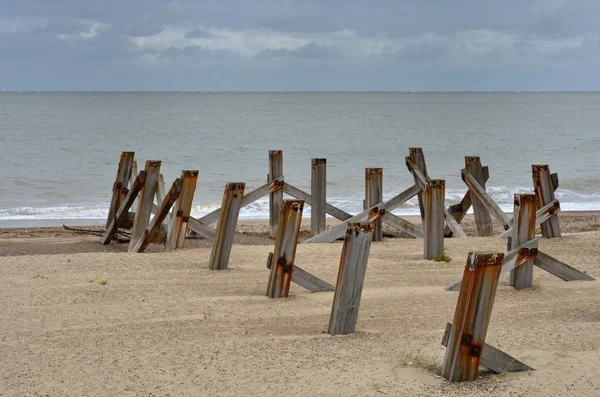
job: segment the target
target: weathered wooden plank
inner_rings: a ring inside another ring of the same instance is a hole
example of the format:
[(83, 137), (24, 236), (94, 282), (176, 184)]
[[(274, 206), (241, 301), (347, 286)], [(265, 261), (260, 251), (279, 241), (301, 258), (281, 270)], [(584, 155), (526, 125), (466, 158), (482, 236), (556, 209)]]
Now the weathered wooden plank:
[[(514, 194), (513, 227), (513, 233), (510, 242), (510, 249), (512, 250), (525, 243), (535, 238), (535, 225), (537, 198), (535, 194)], [(533, 258), (522, 264), (518, 267), (510, 271), (510, 275), (509, 284), (518, 290), (532, 287), (533, 279)]]
[[(386, 202), (382, 202), (373, 207), (367, 209), (347, 220), (349, 222), (361, 222), (367, 220), (373, 220), (377, 217), (382, 216), (380, 212), (385, 212), (390, 211), (399, 206), (413, 197), (418, 194), (421, 190), (417, 185), (414, 185), (395, 196)], [(315, 237), (306, 240), (302, 243), (324, 243), (333, 241), (344, 236), (346, 228), (346, 224), (342, 223), (331, 228)]]
[(557, 173), (553, 173), (552, 175), (551, 173), (552, 186), (554, 191), (556, 191), (557, 190), (559, 186), (559, 182), (558, 175)]
[(434, 179), (428, 179), (424, 193), (424, 208), (425, 212), (424, 231), (424, 259), (434, 259), (444, 251), (444, 211), (445, 189), (445, 180)]
[(413, 237), (418, 238), (424, 238), (424, 233), (423, 229), (400, 217), (390, 212), (384, 211), (382, 218), (383, 222), (403, 232), (408, 234)]
[(132, 252), (138, 241), (142, 238), (149, 223), (152, 212), (153, 205), (153, 201), (158, 182), (158, 178), (160, 173), (161, 161), (155, 160), (148, 160), (145, 165), (146, 177), (146, 181), (140, 193), (138, 208), (136, 211), (136, 215), (131, 233), (131, 237), (128, 251)]
[(211, 241), (215, 241), (216, 232), (213, 228), (200, 222), (196, 219), (190, 215), (188, 222), (187, 228), (191, 230), (201, 236)]
[(165, 246), (166, 251), (171, 251), (184, 246), (185, 238), (188, 227), (199, 171), (197, 170), (182, 170), (181, 176), (182, 184), (181, 192), (175, 206), (168, 225), (168, 231)]
[(483, 348), (493, 305), (503, 258), (503, 253), (470, 252), (468, 257), (463, 276), (463, 282), (461, 286), (453, 322), (447, 340), (446, 354), (441, 369), (441, 375), (450, 382), (469, 381), (477, 378)]
[(156, 243), (162, 243), (165, 236), (157, 237), (160, 232), (161, 226), (168, 214), (171, 208), (178, 198), (181, 192), (182, 184), (182, 179), (177, 178), (170, 189), (165, 195), (161, 201), (160, 207), (151, 221), (142, 238), (140, 238), (134, 247), (130, 252), (144, 252), (147, 247), (151, 242)]
[[(532, 368), (504, 352), (486, 343), (484, 343), (481, 356), (480, 365), (486, 368), (492, 372), (498, 374), (506, 372), (513, 372), (534, 371), (536, 370)], [(447, 340), (452, 327), (452, 323), (447, 323), (442, 341), (442, 345), (446, 347), (447, 345)]]
[(311, 235), (315, 236), (325, 231), (326, 229), (326, 159), (322, 158), (313, 158), (311, 162)]
[[(460, 203), (451, 206), (447, 209), (452, 215), (456, 221), (460, 224), (470, 208), (472, 204), (470, 191), (467, 190)], [(489, 177), (489, 171), (487, 166), (483, 166), (484, 180), (486, 184)], [(448, 225), (445, 230), (445, 237), (452, 237), (453, 233)]]
[[(544, 207), (546, 205), (555, 200), (553, 179), (548, 165), (532, 165), (532, 176), (534, 187), (538, 202), (538, 208)], [(542, 237), (551, 238), (561, 237), (561, 232), (557, 213), (541, 224)], [(556, 185), (558, 185), (558, 175), (556, 178)]]
[[(315, 276), (309, 272), (303, 269), (294, 264), (291, 281), (299, 285), (313, 293), (318, 292), (334, 291), (335, 287), (323, 280)], [(269, 253), (266, 265), (267, 269), (271, 269), (271, 266), (273, 257), (273, 253)]]
[[(475, 192), (468, 184), (469, 188), (477, 230), (477, 236), (493, 236), (493, 229), (490, 214), (487, 207), (481, 198), (481, 194), (476, 194), (480, 191)], [(485, 192), (485, 180), (483, 172), (483, 168), (479, 156), (465, 156), (465, 167), (469, 174), (472, 175), (473, 179), (480, 186), (481, 190)], [(465, 180), (464, 173), (463, 175), (463, 181)]]
[(132, 186), (124, 200), (122, 201), (119, 209), (111, 221), (104, 234), (101, 241), (103, 245), (109, 244), (114, 237), (120, 225), (129, 215), (129, 210), (135, 201), (138, 194), (142, 189), (146, 180), (146, 171), (142, 170), (136, 178)]
[(214, 270), (222, 270), (227, 268), (233, 242), (234, 235), (238, 219), (245, 188), (245, 183), (227, 183), (225, 189), (222, 201), (220, 217), (217, 226), (215, 239), (213, 245), (209, 262), (209, 269)]
[(372, 223), (366, 222), (348, 224), (343, 246), (332, 308), (328, 330), (330, 335), (346, 334), (355, 332), (363, 287), (371, 244), (373, 229)]
[[(365, 168), (365, 209), (370, 208), (383, 201), (383, 168)], [(383, 241), (382, 219), (378, 219), (374, 221), (372, 237), (374, 241)]]
[[(284, 193), (288, 194), (298, 199), (304, 200), (306, 204), (311, 205), (312, 201), (311, 195), (304, 191), (284, 181), (283, 187)], [(349, 220), (352, 216), (352, 215), (326, 202), (325, 209), (327, 214), (331, 215), (337, 219), (344, 221)]]
[(544, 270), (566, 281), (575, 281), (577, 280), (590, 281), (595, 279), (589, 275), (578, 270), (540, 251), (539, 250), (534, 261), (535, 265)]
[[(107, 229), (114, 218), (115, 213), (119, 210), (122, 201), (128, 193), (128, 184), (132, 176), (132, 171), (134, 159), (134, 152), (122, 152), (119, 163), (116, 177), (112, 191), (112, 196), (105, 227)], [(134, 179), (137, 175), (137, 172), (134, 176)]]
[[(538, 239), (535, 238), (510, 251), (504, 255), (504, 257), (500, 276), (516, 268), (527, 261), (535, 258), (538, 252)], [(444, 287), (445, 290), (450, 291), (459, 291), (462, 279), (460, 279)]]
[[(279, 219), (283, 205), (283, 191), (279, 189), (271, 192), (269, 197), (270, 213), (270, 237), (274, 239), (277, 235), (277, 229), (279, 225)], [(283, 177), (283, 154), (281, 150), (271, 150), (269, 153), (269, 182), (276, 178)]]
[[(506, 229), (510, 228), (511, 221), (477, 181), (471, 173), (464, 168), (461, 172), (463, 177), (463, 181), (467, 184), (472, 195), (472, 201), (474, 195), (479, 203), (485, 207), (488, 214), (491, 213), (503, 226)], [(484, 228), (480, 228), (483, 233)], [(484, 225), (488, 223), (481, 223)], [(474, 204), (473, 203), (475, 209), (475, 202)]]
[(156, 204), (160, 207), (166, 195), (166, 190), (163, 173), (160, 173), (158, 179), (156, 194)]
[[(425, 160), (424, 155), (422, 148), (409, 148), (409, 157), (414, 165), (414, 169), (418, 170), (421, 174), (424, 179), (428, 179), (428, 174)], [(423, 193), (421, 192), (418, 196), (419, 207), (422, 220), (423, 222), (425, 218), (425, 213), (423, 205)], [(422, 184), (422, 179), (413, 172), (413, 176), (415, 180), (415, 183)], [(407, 161), (407, 166), (409, 166), (409, 171), (411, 168)], [(422, 189), (425, 188), (421, 185)]]
[[(536, 211), (536, 219), (535, 221), (536, 225), (540, 224), (548, 219), (556, 213), (560, 212), (560, 205), (557, 199), (553, 201)], [(502, 238), (510, 237), (514, 231), (512, 227), (506, 230), (497, 237)]]
[(408, 169), (412, 174), (416, 184), (423, 190), (426, 188), (427, 179), (430, 179), (425, 176), (414, 162), (410, 156), (404, 157)]
[[(129, 187), (130, 191), (132, 189), (135, 182), (135, 180), (138, 174), (138, 165), (136, 160), (135, 159), (133, 160), (131, 178), (129, 182)], [(132, 208), (137, 209), (138, 207), (138, 200), (136, 195), (136, 198), (132, 206)], [(133, 227), (133, 223), (132, 226), (130, 227)]]
[[(466, 234), (460, 225), (456, 220), (450, 211), (444, 206), (444, 213), (446, 221), (447, 226), (457, 238), (466, 238), (467, 236)], [(446, 235), (446, 233), (444, 230), (444, 235)]]
[(284, 200), (280, 222), (278, 229), (267, 288), (266, 295), (271, 298), (277, 298), (288, 297), (290, 284), (292, 276), (297, 245), (302, 216), (304, 201), (300, 200)]

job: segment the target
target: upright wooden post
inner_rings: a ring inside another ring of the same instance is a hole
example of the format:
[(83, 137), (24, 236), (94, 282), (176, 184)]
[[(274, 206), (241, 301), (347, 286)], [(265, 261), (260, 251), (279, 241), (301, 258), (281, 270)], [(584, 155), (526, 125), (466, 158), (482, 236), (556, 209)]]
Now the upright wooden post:
[(304, 200), (284, 200), (283, 207), (276, 239), (274, 253), (271, 258), (269, 279), (266, 294), (269, 298), (277, 298), (288, 297), (290, 284), (294, 267), (295, 256), (303, 210)]
[[(365, 168), (365, 209), (372, 207), (383, 201), (383, 168)], [(374, 223), (372, 237), (373, 241), (383, 241), (382, 224), (382, 219), (377, 219)]]
[[(428, 178), (427, 168), (422, 148), (409, 148), (409, 155), (413, 162), (414, 162), (425, 178)], [(423, 201), (423, 192), (418, 194), (418, 199), (421, 216), (423, 223), (425, 219), (425, 213)], [(415, 183), (418, 183), (416, 176), (415, 178)]]
[(155, 160), (148, 160), (145, 165), (146, 179), (145, 183), (140, 193), (138, 200), (138, 206), (134, 220), (128, 252), (132, 252), (140, 238), (143, 238), (146, 229), (148, 225), (152, 213), (153, 201), (158, 182), (159, 175), (160, 173), (161, 161)]
[(374, 229), (371, 222), (348, 223), (341, 256), (336, 286), (328, 330), (330, 335), (346, 334), (355, 332), (363, 286), (372, 239), (371, 235)]
[[(278, 190), (271, 192), (269, 196), (270, 214), (270, 237), (274, 239), (277, 235), (277, 231), (279, 226), (279, 220), (283, 206), (283, 189), (278, 189)], [(283, 159), (281, 150), (269, 150), (269, 174), (268, 183), (275, 179), (283, 176)]]
[[(535, 192), (537, 196), (537, 207), (541, 208), (551, 202), (555, 199), (554, 190), (554, 186), (558, 186), (558, 178), (553, 176), (550, 172), (548, 165), (532, 165), (532, 176)], [(554, 214), (552, 217), (541, 224), (542, 237), (549, 238), (561, 237), (561, 232), (557, 214)]]
[(444, 252), (444, 212), (445, 190), (445, 180), (433, 179), (428, 179), (424, 195), (423, 203), (425, 212), (424, 229), (424, 259), (434, 259)]
[(492, 309), (504, 255), (499, 253), (470, 252), (468, 257), (461, 286), (452, 327), (448, 335), (446, 352), (441, 371), (441, 375), (450, 382), (470, 381), (477, 378), (480, 362)]
[(193, 201), (199, 170), (183, 170), (181, 175), (182, 185), (181, 192), (175, 205), (168, 231), (165, 248), (168, 252), (184, 246), (185, 238)]
[(326, 159), (313, 158), (311, 168), (311, 232), (312, 236), (318, 235), (326, 230)]
[[(132, 177), (132, 171), (134, 159), (134, 152), (122, 152), (119, 163), (116, 179), (113, 185), (112, 196), (106, 223), (105, 227), (107, 230), (116, 213), (119, 209), (122, 201), (129, 191), (128, 186), (129, 182)], [(137, 178), (137, 171), (133, 176)]]
[[(470, 195), (473, 207), (475, 220), (477, 229), (477, 235), (483, 237), (493, 235), (493, 230), (491, 216), (487, 208), (471, 191)], [(465, 161), (466, 169), (484, 189), (486, 180), (482, 164), (479, 156), (466, 156)]]
[(227, 183), (225, 189), (222, 201), (219, 219), (216, 230), (216, 234), (211, 253), (209, 264), (210, 270), (222, 270), (228, 268), (228, 262), (231, 251), (235, 231), (243, 197), (245, 188), (245, 183)]
[[(514, 199), (514, 206), (512, 226), (512, 235), (510, 239), (509, 251), (513, 250), (531, 240), (535, 238), (535, 226), (536, 218), (537, 196), (534, 194), (515, 194)], [(510, 271), (510, 279), (509, 284), (516, 289), (532, 288), (534, 259), (530, 259), (515, 269)]]
[[(131, 179), (130, 177), (129, 184), (129, 190), (131, 190), (134, 186), (138, 173), (138, 164), (136, 160), (134, 159), (133, 161)], [(139, 200), (138, 201), (137, 195), (131, 207), (131, 208), (136, 209), (137, 209)], [(133, 224), (133, 221), (129, 227), (127, 228), (131, 228)]]

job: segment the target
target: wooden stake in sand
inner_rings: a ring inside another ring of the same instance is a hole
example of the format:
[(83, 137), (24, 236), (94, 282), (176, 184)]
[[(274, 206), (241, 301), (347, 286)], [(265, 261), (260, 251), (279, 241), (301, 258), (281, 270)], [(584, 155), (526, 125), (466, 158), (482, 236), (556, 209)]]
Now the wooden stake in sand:
[(168, 233), (166, 241), (165, 248), (168, 251), (183, 247), (188, 225), (199, 172), (198, 170), (183, 170), (181, 175), (182, 183), (181, 192), (175, 206), (168, 228)]
[[(270, 213), (270, 237), (274, 239), (277, 235), (277, 231), (279, 226), (279, 219), (283, 205), (283, 191), (280, 189), (270, 191), (269, 199)], [(270, 182), (277, 178), (283, 178), (283, 155), (281, 150), (271, 150), (269, 153), (269, 175), (268, 182)]]
[(313, 236), (320, 234), (326, 230), (326, 159), (322, 158), (313, 158), (311, 162), (311, 234)]
[[(383, 168), (365, 168), (365, 209), (370, 208), (383, 201)], [(383, 241), (382, 226), (382, 219), (376, 219), (373, 224), (373, 233), (372, 235), (373, 241)]]
[[(514, 250), (521, 245), (535, 238), (535, 228), (536, 214), (537, 198), (535, 194), (514, 194), (514, 206), (512, 226), (513, 230), (513, 234), (510, 239), (510, 250)], [(532, 288), (533, 272), (534, 259), (529, 259), (518, 267), (511, 271), (509, 284), (516, 289)]]
[(221, 210), (217, 226), (215, 239), (212, 248), (209, 266), (210, 270), (222, 270), (228, 268), (228, 262), (231, 251), (235, 231), (243, 197), (245, 188), (245, 183), (227, 183), (224, 193), (221, 206)]
[(425, 220), (424, 223), (424, 259), (434, 259), (444, 252), (444, 218), (445, 180), (439, 180), (427, 179), (426, 188), (423, 195), (424, 199)]
[[(537, 196), (537, 204), (538, 208), (541, 208), (555, 200), (554, 192), (558, 187), (558, 178), (557, 174), (551, 174), (548, 165), (532, 165), (532, 176), (535, 192)], [(557, 214), (553, 214), (550, 218), (542, 223), (541, 228), (543, 237), (552, 238), (561, 237), (561, 232)]]
[[(122, 152), (119, 163), (116, 179), (113, 185), (113, 193), (106, 223), (106, 230), (113, 220), (115, 214), (119, 209), (129, 190), (128, 187), (129, 180), (131, 179), (134, 159), (134, 152)], [(134, 176), (137, 176), (137, 172)]]
[(153, 201), (157, 187), (161, 164), (161, 161), (157, 160), (148, 160), (145, 165), (146, 181), (140, 193), (139, 202), (134, 221), (129, 248), (129, 252), (132, 252), (138, 241), (142, 238), (149, 223), (152, 212)]

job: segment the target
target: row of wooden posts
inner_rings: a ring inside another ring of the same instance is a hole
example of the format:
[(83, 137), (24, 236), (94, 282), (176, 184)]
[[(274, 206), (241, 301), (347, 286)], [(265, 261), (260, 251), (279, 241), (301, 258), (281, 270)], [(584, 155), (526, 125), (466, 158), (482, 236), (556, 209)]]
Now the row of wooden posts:
[[(331, 335), (351, 333), (355, 331), (371, 243), (382, 239), (382, 222), (424, 240), (424, 257), (430, 259), (443, 252), (444, 236), (467, 237), (460, 224), (469, 208), (473, 205), (478, 235), (492, 235), (491, 215), (503, 224), (505, 231), (499, 236), (508, 238), (508, 253), (469, 253), (462, 279), (445, 288), (460, 291), (453, 323), (447, 325), (443, 343), (447, 348), (441, 375), (451, 381), (475, 380), (480, 363), (494, 372), (527, 370), (531, 368), (497, 349), (484, 343), (499, 276), (511, 271), (510, 284), (518, 289), (531, 287), (534, 264), (564, 280), (594, 280), (590, 276), (540, 252), (534, 226), (541, 223), (543, 237), (559, 237), (560, 232), (556, 215), (561, 208), (553, 196), (559, 180), (546, 166), (533, 166), (533, 178), (536, 194), (515, 195), (514, 219), (509, 219), (484, 190), (490, 173), (477, 157), (467, 157), (461, 174), (469, 190), (459, 204), (446, 208), (444, 204), (445, 181), (429, 179), (422, 149), (412, 148), (406, 158), (406, 164), (416, 183), (386, 202), (382, 198), (382, 168), (366, 169), (364, 211), (356, 215), (349, 214), (326, 202), (326, 159), (312, 159), (311, 193), (304, 192), (284, 180), (282, 151), (269, 152), (269, 176), (266, 184), (246, 194), (243, 182), (227, 183), (220, 208), (198, 219), (190, 215), (198, 171), (184, 171), (167, 192), (160, 171), (161, 161), (147, 161), (144, 169), (138, 173), (133, 152), (124, 152), (121, 157), (102, 244), (108, 244), (120, 228), (131, 228), (130, 252), (143, 252), (150, 243), (164, 243), (167, 251), (183, 247), (187, 231), (192, 231), (214, 242), (208, 268), (215, 270), (227, 268), (240, 208), (266, 195), (270, 197), (270, 235), (275, 238), (274, 252), (266, 259), (269, 272), (266, 295), (272, 298), (288, 297), (291, 281), (312, 292), (335, 291), (328, 330)], [(311, 238), (304, 242), (328, 242), (344, 237), (336, 287), (297, 266), (295, 258), (304, 204), (311, 205)], [(423, 224), (421, 228), (389, 212), (414, 196), (418, 197)], [(325, 222), (326, 213), (345, 221), (327, 230)], [(298, 199), (284, 201), (283, 192)], [(208, 225), (217, 222), (216, 230)]]

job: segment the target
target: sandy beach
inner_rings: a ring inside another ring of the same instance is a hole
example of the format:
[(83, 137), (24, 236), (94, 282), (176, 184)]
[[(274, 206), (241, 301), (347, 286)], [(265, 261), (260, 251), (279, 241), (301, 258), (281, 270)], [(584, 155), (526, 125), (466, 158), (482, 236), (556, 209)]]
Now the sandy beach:
[[(507, 286), (508, 276), (501, 277), (486, 341), (535, 368), (535, 372), (493, 375), (483, 372), (477, 382), (451, 385), (430, 371), (440, 365), (445, 350), (440, 343), (446, 322), (452, 320), (458, 293), (444, 291), (443, 286), (461, 277), (468, 251), (505, 252), (507, 241), (496, 238), (445, 239), (449, 263), (422, 260), (422, 240), (387, 237), (383, 242), (372, 244), (356, 334), (332, 337), (325, 333), (334, 293), (311, 293), (294, 284), (289, 299), (269, 299), (264, 296), (268, 273), (264, 263), (274, 244), (265, 234), (267, 223), (243, 221), (239, 225), (228, 271), (207, 270), (211, 243), (201, 239), (186, 240), (186, 248), (173, 253), (164, 253), (161, 246), (153, 245), (145, 254), (128, 254), (125, 242), (102, 246), (98, 236), (55, 228), (0, 229), (0, 319), (0, 396), (284, 396), (462, 396), (599, 396), (600, 392), (600, 281), (566, 282), (535, 268), (533, 289), (517, 291)], [(560, 213), (563, 238), (540, 241), (540, 250), (600, 279), (600, 212)], [(342, 246), (340, 241), (329, 244), (299, 244), (295, 263), (334, 285)], [(465, 231), (473, 233), (472, 218), (465, 219)], [(302, 238), (309, 237), (306, 222)]]

